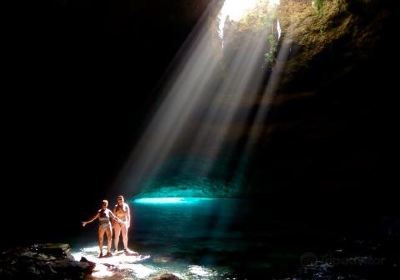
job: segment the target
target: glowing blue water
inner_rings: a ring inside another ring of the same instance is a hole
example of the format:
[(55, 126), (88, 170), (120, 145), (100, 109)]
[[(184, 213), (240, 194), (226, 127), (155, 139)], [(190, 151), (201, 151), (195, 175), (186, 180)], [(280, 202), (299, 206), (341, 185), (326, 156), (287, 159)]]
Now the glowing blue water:
[[(250, 279), (251, 274), (263, 275), (268, 278), (274, 273), (276, 268), (287, 271), (289, 266), (296, 267), (299, 263), (299, 258), (304, 252), (305, 241), (301, 239), (309, 229), (292, 220), (288, 221), (274, 220), (271, 209), (265, 206), (265, 202), (261, 201), (259, 205), (255, 206), (253, 201), (247, 201), (238, 199), (214, 198), (152, 197), (148, 198), (142, 197), (130, 202), (133, 215), (132, 227), (129, 232), (129, 247), (141, 254), (152, 256), (143, 265), (156, 271), (177, 271), (186, 275), (193, 266), (199, 266), (203, 269), (212, 271), (211, 277), (189, 278), (184, 279), (224, 279), (235, 277), (239, 279)], [(95, 226), (85, 242), (81, 242), (81, 247), (96, 246)]]

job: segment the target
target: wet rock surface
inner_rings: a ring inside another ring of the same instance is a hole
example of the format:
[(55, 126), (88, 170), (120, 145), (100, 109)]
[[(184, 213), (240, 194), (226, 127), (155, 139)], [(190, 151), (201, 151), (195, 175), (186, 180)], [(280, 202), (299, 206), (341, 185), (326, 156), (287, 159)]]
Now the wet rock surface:
[(308, 252), (303, 254), (300, 259), (301, 266), (295, 274), (289, 277), (279, 279), (314, 279), (323, 280), (338, 279), (342, 280), (347, 279), (374, 279), (400, 279), (400, 267), (399, 240), (391, 238), (383, 241), (371, 240), (357, 240), (349, 241), (343, 240), (341, 246), (326, 253), (318, 253)]
[(167, 273), (163, 273), (165, 274), (162, 274), (158, 276), (151, 278), (151, 280), (177, 280), (182, 279), (178, 277), (173, 274)]
[(83, 279), (92, 272), (95, 264), (85, 261), (75, 261), (70, 252), (71, 248), (68, 244), (48, 243), (46, 244), (35, 244), (31, 246), (14, 248), (1, 253), (0, 258), (0, 278), (3, 279)]

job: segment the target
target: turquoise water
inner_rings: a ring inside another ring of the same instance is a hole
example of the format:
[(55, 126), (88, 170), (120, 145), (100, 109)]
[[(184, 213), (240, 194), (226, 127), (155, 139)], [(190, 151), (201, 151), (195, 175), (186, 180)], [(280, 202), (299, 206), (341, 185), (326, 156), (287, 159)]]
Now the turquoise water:
[[(130, 205), (133, 213), (133, 221), (129, 236), (130, 248), (138, 252), (142, 255), (149, 255), (150, 258), (140, 263), (144, 268), (155, 273), (162, 271), (174, 272), (188, 279), (255, 279), (261, 275), (268, 277), (293, 270), (298, 267), (300, 258), (305, 251), (307, 245), (301, 237), (307, 235), (310, 230), (302, 224), (297, 226), (296, 221), (277, 221), (263, 201), (256, 205), (249, 201), (238, 199), (210, 198), (164, 198), (142, 198), (131, 201)], [(81, 237), (78, 247), (82, 248), (90, 246), (96, 246), (95, 231)], [(132, 271), (131, 278), (136, 279)]]

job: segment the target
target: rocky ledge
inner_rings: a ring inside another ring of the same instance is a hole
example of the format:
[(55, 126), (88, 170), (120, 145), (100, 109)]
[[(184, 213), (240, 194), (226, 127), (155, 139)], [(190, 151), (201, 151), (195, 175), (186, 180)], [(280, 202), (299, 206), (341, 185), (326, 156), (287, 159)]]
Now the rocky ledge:
[(56, 243), (48, 243), (46, 244), (36, 244), (29, 246), (10, 249), (1, 253), (0, 258), (0, 279), (34, 279), (83, 279), (93, 271), (94, 264), (85, 260), (76, 261), (71, 254), (71, 249), (68, 244)]

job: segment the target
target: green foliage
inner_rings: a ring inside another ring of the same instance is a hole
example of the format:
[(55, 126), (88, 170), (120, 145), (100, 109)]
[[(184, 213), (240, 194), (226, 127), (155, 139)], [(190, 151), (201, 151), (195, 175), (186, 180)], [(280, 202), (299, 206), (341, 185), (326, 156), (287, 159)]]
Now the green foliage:
[(268, 0), (259, 0), (256, 7), (250, 11), (240, 20), (239, 25), (239, 31), (250, 31), (255, 32), (271, 28), (272, 24), (276, 20), (277, 16), (275, 11), (273, 10), (270, 11), (268, 8)]
[(247, 38), (261, 38), (266, 36), (265, 41), (265, 48), (263, 51), (264, 58), (262, 62), (263, 65), (268, 64), (270, 67), (275, 62), (278, 49), (277, 32), (276, 28), (277, 16), (277, 11), (269, 5), (269, 0), (258, 0), (257, 6), (253, 9), (247, 12), (247, 13), (239, 22), (231, 23), (230, 29), (234, 35), (230, 38), (230, 42), (226, 42), (225, 47), (225, 51), (227, 54), (227, 49), (235, 50), (235, 48), (239, 43)]
[(276, 31), (275, 24), (277, 20), (277, 15), (276, 10), (268, 8), (268, 1), (264, 0), (260, 0), (256, 8), (249, 12), (240, 22), (239, 27), (242, 31), (249, 30), (253, 32), (260, 32), (260, 34), (265, 33), (266, 30), (268, 30), (267, 34), (266, 43), (266, 49), (264, 55), (265, 63), (272, 65), (275, 61), (278, 48), (278, 42), (275, 35)]
[(270, 64), (274, 63), (275, 61), (278, 48), (278, 43), (274, 35), (272, 34), (271, 34), (267, 36), (267, 41), (269, 49), (268, 50), (264, 55), (265, 61)]
[(325, 0), (311, 0), (313, 1), (313, 5), (317, 10), (318, 11), (320, 12), (324, 4)]

